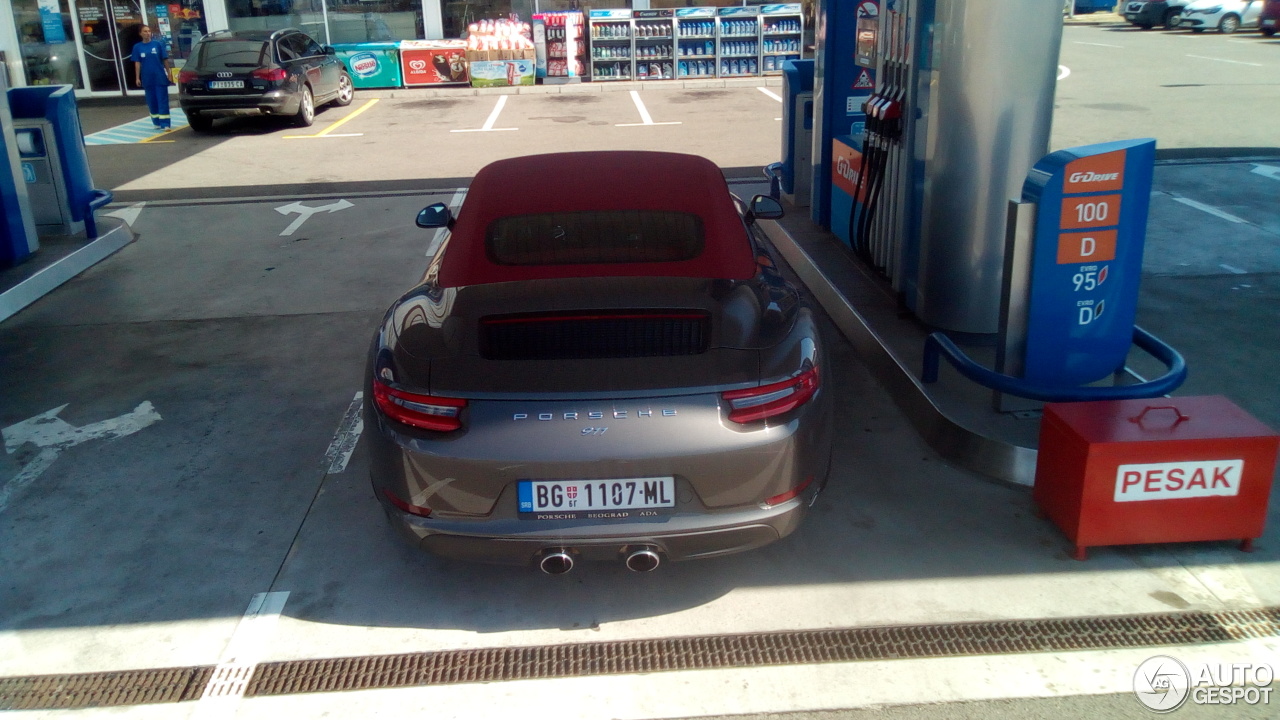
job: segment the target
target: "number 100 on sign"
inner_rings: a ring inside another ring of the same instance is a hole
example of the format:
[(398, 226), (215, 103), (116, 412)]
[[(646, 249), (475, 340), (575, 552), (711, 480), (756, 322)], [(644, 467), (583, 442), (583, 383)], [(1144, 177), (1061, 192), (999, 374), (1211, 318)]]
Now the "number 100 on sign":
[(1060, 229), (1113, 226), (1119, 224), (1120, 194), (1114, 195), (1077, 197), (1063, 198)]

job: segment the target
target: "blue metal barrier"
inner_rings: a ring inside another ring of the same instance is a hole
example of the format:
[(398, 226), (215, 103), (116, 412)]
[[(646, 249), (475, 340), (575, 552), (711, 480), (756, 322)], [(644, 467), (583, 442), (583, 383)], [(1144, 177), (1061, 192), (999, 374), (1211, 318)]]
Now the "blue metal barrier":
[(1048, 402), (1074, 402), (1158, 397), (1175, 391), (1186, 379), (1187, 371), (1185, 360), (1177, 351), (1136, 325), (1133, 329), (1133, 343), (1164, 364), (1168, 370), (1161, 377), (1133, 385), (1102, 387), (1085, 386), (1063, 391), (1062, 387), (1041, 385), (992, 371), (969, 358), (951, 339), (941, 332), (933, 332), (925, 341), (921, 378), (924, 383), (937, 382), (940, 356), (946, 357), (960, 374), (972, 381), (997, 391), (1019, 397)]

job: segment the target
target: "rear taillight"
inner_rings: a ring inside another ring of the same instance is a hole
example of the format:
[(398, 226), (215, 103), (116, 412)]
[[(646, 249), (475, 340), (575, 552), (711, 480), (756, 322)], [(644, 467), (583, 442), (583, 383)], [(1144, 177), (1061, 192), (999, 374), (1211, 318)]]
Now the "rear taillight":
[(198, 77), (197, 73), (193, 70), (188, 70), (184, 69), (179, 72), (178, 81), (181, 84), (193, 83), (197, 81)]
[(286, 71), (282, 68), (260, 68), (252, 71), (251, 76), (257, 79), (276, 82), (284, 80), (287, 76)]
[(393, 505), (404, 512), (422, 517), (430, 517), (431, 511), (428, 507), (413, 505), (400, 498), (389, 490), (384, 489), (383, 494), (389, 501)]
[(467, 404), (467, 400), (412, 393), (394, 389), (375, 378), (373, 386), (374, 399), (379, 410), (388, 417), (399, 422), (422, 429), (445, 432), (456, 430), (461, 427), (460, 414)]
[(818, 367), (814, 366), (791, 379), (758, 387), (724, 392), (721, 397), (729, 404), (728, 420), (738, 423), (747, 423), (768, 418), (786, 413), (798, 407), (811, 399), (819, 388)]

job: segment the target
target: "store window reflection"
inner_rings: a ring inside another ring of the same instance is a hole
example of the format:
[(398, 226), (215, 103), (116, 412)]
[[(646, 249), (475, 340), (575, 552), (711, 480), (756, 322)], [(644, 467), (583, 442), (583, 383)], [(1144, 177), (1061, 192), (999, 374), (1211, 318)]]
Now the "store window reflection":
[(328, 0), (329, 43), (333, 44), (424, 39), (422, 0), (388, 0), (371, 2), (364, 0)]
[(229, 28), (233, 30), (274, 30), (290, 27), (297, 28), (324, 44), (329, 42), (325, 27), (323, 0), (228, 0), (227, 4)]
[(74, 36), (73, 19), (67, 0), (12, 0), (13, 15), (19, 38), (28, 85), (69, 84), (82, 89), (83, 84)]

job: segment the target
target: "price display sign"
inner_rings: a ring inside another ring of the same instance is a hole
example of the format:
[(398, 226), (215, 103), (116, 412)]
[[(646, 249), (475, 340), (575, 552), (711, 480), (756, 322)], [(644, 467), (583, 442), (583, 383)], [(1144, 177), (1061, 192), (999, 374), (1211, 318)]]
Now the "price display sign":
[(1123, 367), (1132, 342), (1155, 155), (1155, 140), (1139, 139), (1079, 147), (1053, 153), (1038, 161), (1024, 185), (1022, 201), (1038, 205), (1032, 258), (1023, 378), (1035, 382), (1073, 388), (1103, 379)]

